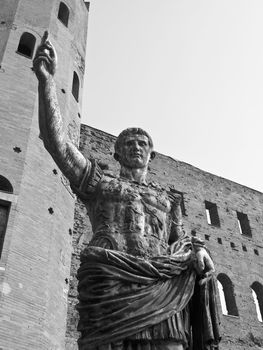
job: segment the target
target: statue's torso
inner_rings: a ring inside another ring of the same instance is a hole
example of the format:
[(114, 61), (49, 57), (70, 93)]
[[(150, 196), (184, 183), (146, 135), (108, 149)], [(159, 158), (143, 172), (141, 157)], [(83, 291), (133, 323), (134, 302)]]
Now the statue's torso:
[(169, 199), (166, 195), (165, 191), (158, 187), (142, 185), (125, 179), (104, 177), (98, 186), (92, 200), (89, 201), (88, 209), (93, 229), (93, 237), (90, 244), (110, 249), (120, 250), (136, 256), (150, 257), (166, 253), (168, 245), (170, 222), (170, 216), (171, 204)]

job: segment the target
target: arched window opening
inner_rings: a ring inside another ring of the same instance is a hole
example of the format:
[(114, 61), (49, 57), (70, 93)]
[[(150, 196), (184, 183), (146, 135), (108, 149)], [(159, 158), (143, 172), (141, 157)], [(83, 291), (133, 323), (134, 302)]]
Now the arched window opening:
[(78, 76), (76, 72), (74, 72), (73, 77), (72, 89), (72, 93), (77, 102), (79, 101), (79, 86), (80, 84)]
[(9, 203), (4, 202), (0, 201), (0, 258), (1, 258), (4, 242), (6, 230), (8, 220), (9, 212), (9, 207), (10, 207)]
[(260, 322), (263, 322), (263, 287), (259, 282), (255, 282), (250, 286), (252, 293), (252, 294), (256, 309), (257, 317)]
[(223, 289), (223, 286), (219, 280), (217, 280), (218, 288), (219, 292), (219, 296), (222, 310), (222, 312), (224, 315), (228, 315), (228, 313), (226, 303), (225, 297)]
[(66, 3), (60, 2), (58, 14), (58, 19), (67, 27), (68, 27), (69, 13), (69, 8), (64, 4)]
[(30, 33), (26, 32), (24, 32), (21, 37), (19, 43), (17, 51), (17, 53), (21, 54), (29, 58), (32, 58), (36, 41), (36, 40), (35, 36)]
[(5, 178), (6, 177), (0, 175), (0, 191), (11, 193), (13, 193), (13, 187), (9, 181), (9, 180)]
[(232, 282), (228, 276), (224, 274), (219, 274), (217, 278), (218, 282), (218, 286), (221, 305), (223, 314), (226, 315), (238, 316), (238, 310), (236, 304), (234, 293), (234, 288)]

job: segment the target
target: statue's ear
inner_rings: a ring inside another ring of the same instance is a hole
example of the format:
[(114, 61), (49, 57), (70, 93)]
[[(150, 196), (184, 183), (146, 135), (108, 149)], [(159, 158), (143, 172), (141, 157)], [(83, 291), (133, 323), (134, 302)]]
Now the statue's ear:
[(156, 154), (154, 151), (152, 151), (150, 157), (151, 161), (152, 160), (155, 158)]
[(119, 162), (120, 158), (119, 154), (118, 153), (114, 153), (114, 159)]

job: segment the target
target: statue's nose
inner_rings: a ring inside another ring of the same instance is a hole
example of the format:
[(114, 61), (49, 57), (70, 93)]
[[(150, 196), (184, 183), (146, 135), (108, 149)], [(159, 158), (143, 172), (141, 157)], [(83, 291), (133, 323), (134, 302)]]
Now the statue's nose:
[(132, 149), (139, 149), (139, 145), (138, 142), (134, 142), (132, 145)]
[(134, 151), (135, 150), (139, 150), (140, 148), (139, 144), (137, 143), (139, 142), (135, 142), (133, 146)]

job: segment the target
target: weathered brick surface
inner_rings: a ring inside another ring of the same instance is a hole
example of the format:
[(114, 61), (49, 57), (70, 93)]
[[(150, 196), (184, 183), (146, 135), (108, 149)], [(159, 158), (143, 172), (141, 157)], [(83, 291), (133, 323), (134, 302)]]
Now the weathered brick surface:
[[(222, 349), (231, 350), (263, 349), (263, 324), (258, 321), (250, 289), (250, 285), (256, 280), (263, 285), (263, 217), (262, 213), (263, 203), (263, 194), (259, 192), (215, 175), (210, 174), (185, 163), (157, 153), (157, 157), (150, 165), (149, 178), (160, 183), (168, 188), (173, 188), (184, 193), (186, 212), (184, 219), (185, 230), (190, 234), (194, 229), (198, 236), (204, 239), (213, 256), (216, 265), (217, 273), (225, 273), (233, 282), (239, 317), (221, 315), (222, 327)], [(79, 254), (91, 237), (91, 228), (83, 205), (79, 200), (76, 206), (73, 239), (73, 246), (74, 250), (71, 268), (67, 333), (68, 349), (72, 350), (77, 348), (73, 338), (77, 339), (78, 335), (76, 328), (78, 316), (74, 308), (77, 302), (76, 295), (76, 289), (77, 281), (75, 277), (79, 262)], [(94, 129), (88, 126), (82, 125), (80, 148), (86, 157), (92, 157), (100, 161), (103, 167), (117, 175), (119, 167), (113, 157), (113, 145), (115, 137), (99, 130)], [(207, 223), (204, 200), (217, 204), (221, 227), (212, 226)], [(240, 235), (236, 216), (236, 211), (247, 213), (252, 231), (252, 238)], [(242, 245), (247, 246), (247, 252), (242, 250)], [(217, 238), (222, 238), (222, 244), (218, 243)], [(235, 248), (231, 248), (230, 242), (235, 243)], [(259, 255), (255, 255), (254, 249), (258, 249)]]
[[(4, 350), (42, 349), (49, 350), (64, 350), (67, 306), (67, 297), (69, 285), (72, 237), (68, 231), (73, 228), (74, 197), (62, 180), (61, 173), (45, 149), (39, 137), (38, 120), (37, 81), (31, 69), (32, 61), (28, 58), (16, 53), (20, 37), (25, 30), (36, 36), (38, 46), (44, 30), (48, 29), (50, 38), (57, 50), (59, 63), (56, 78), (59, 102), (66, 126), (71, 123), (69, 135), (77, 137), (80, 120), (78, 114), (81, 107), (81, 100), (77, 103), (71, 93), (72, 78), (74, 70), (78, 73), (82, 88), (88, 13), (83, 0), (63, 0), (70, 7), (70, 17), (67, 29), (57, 18), (57, 12), (60, 1), (18, 0), (0, 1), (0, 20), (10, 24), (0, 28), (0, 55), (1, 61), (0, 78), (0, 118), (1, 122), (0, 153), (0, 174), (8, 179), (14, 187), (14, 194), (0, 193), (0, 200), (11, 203), (9, 218), (0, 265), (0, 348)], [(21, 153), (14, 152), (14, 147), (20, 147)], [(52, 171), (57, 169), (57, 175)], [(65, 95), (61, 90), (65, 89)]]

